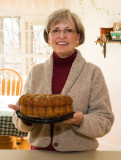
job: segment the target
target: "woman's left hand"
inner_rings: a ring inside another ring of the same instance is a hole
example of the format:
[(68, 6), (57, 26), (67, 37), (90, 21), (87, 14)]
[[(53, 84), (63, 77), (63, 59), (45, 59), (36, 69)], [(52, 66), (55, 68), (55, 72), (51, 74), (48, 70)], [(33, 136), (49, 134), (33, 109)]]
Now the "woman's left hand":
[(83, 118), (83, 113), (79, 111), (77, 111), (73, 114), (73, 118), (63, 121), (63, 123), (69, 124), (80, 125), (81, 125)]

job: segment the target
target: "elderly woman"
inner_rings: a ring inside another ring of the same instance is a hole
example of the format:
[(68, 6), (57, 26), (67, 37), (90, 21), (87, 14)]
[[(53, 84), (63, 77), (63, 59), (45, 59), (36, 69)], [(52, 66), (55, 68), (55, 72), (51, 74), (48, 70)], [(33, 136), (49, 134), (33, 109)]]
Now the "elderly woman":
[[(109, 132), (113, 124), (114, 118), (112, 111), (107, 87), (102, 73), (99, 67), (93, 64), (87, 62), (82, 56), (79, 50), (74, 48), (84, 43), (85, 37), (84, 28), (77, 15), (65, 9), (60, 9), (51, 14), (48, 18), (44, 31), (44, 38), (47, 43), (52, 47), (53, 51), (48, 60), (44, 63), (38, 64), (34, 66), (31, 70), (24, 86), (23, 94), (67, 94), (71, 96), (73, 100), (74, 113), (73, 117), (65, 121), (57, 123), (51, 124), (28, 124), (19, 119), (15, 113), (13, 117), (13, 121), (16, 127), (20, 130), (28, 133), (28, 140), (31, 145), (31, 149), (43, 150), (53, 150), (66, 152), (69, 151), (80, 151), (95, 150), (98, 146), (98, 141), (95, 139), (103, 136)], [(13, 105), (9, 105), (9, 107), (15, 110), (18, 110), (18, 107)]]

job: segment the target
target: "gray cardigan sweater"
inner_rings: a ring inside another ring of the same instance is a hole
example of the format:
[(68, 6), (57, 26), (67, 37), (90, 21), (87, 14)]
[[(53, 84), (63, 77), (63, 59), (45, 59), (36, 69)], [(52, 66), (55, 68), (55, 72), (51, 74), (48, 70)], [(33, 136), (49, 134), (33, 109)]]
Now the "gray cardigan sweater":
[[(111, 107), (109, 96), (106, 84), (102, 73), (99, 67), (93, 64), (86, 62), (79, 51), (77, 49), (77, 55), (72, 65), (71, 69), (64, 87), (61, 93), (70, 95), (73, 99), (73, 103), (74, 111), (81, 111), (84, 115), (82, 124), (79, 126), (69, 124), (65, 124), (60, 122), (54, 124), (53, 142), (52, 143), (54, 147), (57, 151), (83, 151), (96, 149), (98, 146), (98, 142), (95, 138), (101, 137), (108, 133), (112, 126), (114, 120), (114, 116), (112, 112)], [(38, 64), (34, 66), (31, 70), (24, 86), (23, 94), (52, 94), (52, 88), (51, 90), (52, 85), (53, 63), (52, 54), (49, 59), (44, 63)], [(21, 131), (28, 132), (28, 139), (31, 145), (37, 147), (47, 147), (50, 143), (51, 140), (50, 135), (50, 124), (37, 124), (27, 125), (14, 114), (13, 117), (13, 121), (16, 127)]]

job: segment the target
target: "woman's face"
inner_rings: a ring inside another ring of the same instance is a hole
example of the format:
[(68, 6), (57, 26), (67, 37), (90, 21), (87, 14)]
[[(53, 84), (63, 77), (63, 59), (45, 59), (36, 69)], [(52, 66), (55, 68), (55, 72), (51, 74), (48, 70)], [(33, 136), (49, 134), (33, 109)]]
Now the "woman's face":
[(48, 38), (48, 43), (50, 44), (53, 49), (53, 50), (59, 57), (64, 58), (69, 57), (74, 52), (76, 44), (80, 42), (79, 41), (80, 36), (77, 32), (73, 23), (69, 22), (62, 22), (56, 25), (51, 27), (50, 30)]

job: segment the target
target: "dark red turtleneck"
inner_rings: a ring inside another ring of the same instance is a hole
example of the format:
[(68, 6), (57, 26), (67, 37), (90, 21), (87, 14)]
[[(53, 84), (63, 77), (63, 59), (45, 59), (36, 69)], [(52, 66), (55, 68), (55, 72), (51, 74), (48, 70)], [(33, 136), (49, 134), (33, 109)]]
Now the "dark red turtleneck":
[[(73, 62), (77, 54), (76, 49), (75, 52), (69, 57), (65, 58), (61, 58), (56, 54), (53, 52), (53, 69), (52, 84), (52, 94), (60, 94), (65, 84), (70, 70)], [(31, 148), (33, 150), (48, 150), (53, 151), (55, 150), (53, 146), (52, 147), (53, 132), (53, 128), (54, 124), (51, 124), (51, 142), (49, 146), (45, 148), (33, 147), (32, 145)]]
[(57, 54), (53, 53), (53, 62), (54, 60), (53, 66), (54, 64), (53, 68), (53, 72), (52, 83), (52, 94), (60, 94), (65, 84), (70, 70), (73, 62), (76, 56), (77, 52), (75, 51), (70, 57), (64, 58), (60, 58)]

